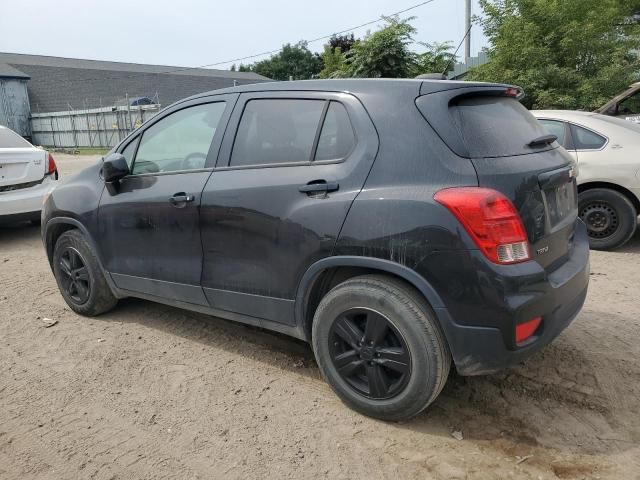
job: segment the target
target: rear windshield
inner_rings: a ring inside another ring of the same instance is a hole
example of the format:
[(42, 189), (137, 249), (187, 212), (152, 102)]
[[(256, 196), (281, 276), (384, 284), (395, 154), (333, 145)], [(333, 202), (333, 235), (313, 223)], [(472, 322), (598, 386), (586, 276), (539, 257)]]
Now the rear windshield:
[(0, 148), (28, 148), (33, 146), (16, 133), (9, 129), (0, 127)]
[(546, 130), (520, 102), (514, 98), (494, 96), (483, 96), (479, 97), (463, 97), (450, 105), (450, 112), (459, 133), (471, 157), (500, 157), (527, 154), (555, 147), (555, 142), (552, 146), (543, 144), (533, 148), (527, 146), (532, 140), (548, 134)]

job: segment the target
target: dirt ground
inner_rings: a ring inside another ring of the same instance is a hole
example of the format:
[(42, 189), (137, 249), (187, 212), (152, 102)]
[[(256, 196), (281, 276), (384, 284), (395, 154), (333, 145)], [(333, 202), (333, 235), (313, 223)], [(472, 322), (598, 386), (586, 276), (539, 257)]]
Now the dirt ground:
[[(344, 407), (321, 378), (309, 346), (289, 338), (210, 317), (139, 300), (125, 300), (113, 311), (93, 320), (71, 313), (59, 293), (43, 252), (38, 228), (26, 225), (0, 229), (0, 479), (268, 478), (521, 479), (640, 479), (640, 234), (625, 248), (614, 253), (593, 252), (590, 293), (582, 314), (555, 342), (524, 365), (489, 377), (460, 378), (453, 374), (438, 401), (417, 418), (402, 424), (386, 423), (363, 417)], [(63, 175), (87, 164), (88, 158), (56, 156)], [(45, 329), (44, 316), (59, 322)], [(451, 437), (458, 430), (464, 439)]]

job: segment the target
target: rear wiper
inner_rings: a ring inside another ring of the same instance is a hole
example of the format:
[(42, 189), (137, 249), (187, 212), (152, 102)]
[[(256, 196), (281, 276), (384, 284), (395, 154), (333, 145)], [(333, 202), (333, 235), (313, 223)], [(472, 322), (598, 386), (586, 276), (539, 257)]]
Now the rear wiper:
[(527, 144), (528, 147), (534, 147), (548, 145), (552, 143), (558, 139), (557, 135), (549, 134), (548, 135), (544, 135), (537, 138), (536, 138)]

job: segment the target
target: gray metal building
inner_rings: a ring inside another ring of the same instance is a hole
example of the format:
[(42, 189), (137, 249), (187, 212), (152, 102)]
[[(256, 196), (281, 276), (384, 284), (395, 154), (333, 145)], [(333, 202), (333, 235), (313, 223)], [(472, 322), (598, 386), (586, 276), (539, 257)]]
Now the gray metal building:
[(27, 87), (27, 82), (30, 77), (26, 74), (9, 65), (0, 62), (0, 124), (8, 127), (24, 136), (30, 136), (30, 108)]
[(266, 77), (250, 72), (236, 72), (225, 70), (202, 69), (91, 60), (9, 53), (0, 53), (0, 124), (8, 126), (26, 137), (31, 135), (29, 120), (31, 113), (55, 112), (121, 105), (124, 98), (149, 97), (164, 105), (168, 105), (182, 98), (198, 93), (230, 86), (269, 81)]

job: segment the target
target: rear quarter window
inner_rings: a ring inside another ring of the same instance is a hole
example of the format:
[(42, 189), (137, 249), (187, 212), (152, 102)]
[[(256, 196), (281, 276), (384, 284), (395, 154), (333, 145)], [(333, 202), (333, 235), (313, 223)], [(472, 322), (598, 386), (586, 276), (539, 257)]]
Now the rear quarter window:
[(452, 102), (449, 109), (452, 119), (463, 142), (472, 158), (503, 157), (533, 153), (552, 148), (555, 146), (546, 145), (541, 148), (531, 148), (527, 144), (536, 138), (549, 134), (546, 130), (528, 110), (517, 100), (513, 98), (498, 96), (479, 96), (475, 97), (463, 97)]
[(29, 148), (33, 146), (21, 137), (21, 136), (11, 130), (7, 128), (0, 128), (0, 148)]

